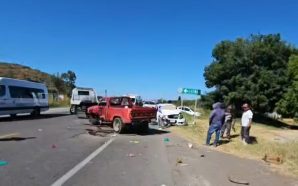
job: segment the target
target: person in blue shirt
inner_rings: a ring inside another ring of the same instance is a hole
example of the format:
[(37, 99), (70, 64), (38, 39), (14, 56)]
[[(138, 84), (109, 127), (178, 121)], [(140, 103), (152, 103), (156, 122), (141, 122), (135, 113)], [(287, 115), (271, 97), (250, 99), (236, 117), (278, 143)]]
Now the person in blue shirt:
[(222, 103), (218, 102), (214, 104), (213, 105), (213, 110), (210, 115), (209, 120), (209, 129), (207, 134), (206, 145), (208, 145), (209, 147), (210, 143), (211, 137), (213, 133), (216, 133), (216, 136), (213, 145), (215, 148), (218, 144), (220, 135), (221, 128), (224, 123), (225, 117), (225, 112), (223, 108), (224, 107)]

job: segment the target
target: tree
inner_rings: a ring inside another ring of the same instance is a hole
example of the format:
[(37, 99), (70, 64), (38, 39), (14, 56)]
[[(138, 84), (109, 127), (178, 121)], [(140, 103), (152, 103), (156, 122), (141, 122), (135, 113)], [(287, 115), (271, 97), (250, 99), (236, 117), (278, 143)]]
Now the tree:
[(62, 73), (61, 78), (65, 83), (66, 85), (66, 92), (68, 96), (71, 96), (71, 93), (72, 89), (76, 87), (75, 83), (76, 79), (76, 74), (72, 71), (68, 70), (70, 71), (65, 72), (67, 73)]
[(288, 67), (288, 79), (291, 83), (289, 87), (288, 88), (287, 92), (283, 95), (282, 99), (278, 102), (277, 107), (278, 105), (278, 112), (279, 112), (285, 116), (293, 117), (298, 118), (298, 55), (292, 55), (289, 60)]
[(254, 110), (261, 112), (272, 111), (276, 107), (276, 103), (280, 100), (286, 91), (289, 84), (287, 73), (287, 66), (290, 55), (298, 51), (296, 49), (281, 39), (280, 34), (270, 34), (268, 35), (252, 35), (247, 39), (240, 38), (233, 41), (223, 41), (216, 45), (213, 51), (212, 55), (214, 59), (212, 63), (205, 68), (204, 76), (206, 81), (206, 86), (210, 88), (214, 87), (216, 92), (220, 94), (222, 99), (227, 104), (234, 104), (238, 109), (243, 102), (248, 102), (253, 106)]

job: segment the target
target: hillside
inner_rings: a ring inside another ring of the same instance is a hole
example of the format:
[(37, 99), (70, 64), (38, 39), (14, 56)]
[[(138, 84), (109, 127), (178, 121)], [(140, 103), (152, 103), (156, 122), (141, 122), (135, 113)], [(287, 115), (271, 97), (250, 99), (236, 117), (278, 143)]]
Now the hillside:
[(39, 70), (33, 69), (27, 66), (20, 65), (18, 64), (14, 64), (10, 63), (0, 62), (0, 77), (6, 77), (18, 79), (34, 81), (45, 83), (49, 89), (49, 90), (56, 91), (57, 91), (57, 89), (54, 84), (52, 78), (53, 80), (53, 75), (48, 74)]
[(75, 87), (75, 83), (76, 77), (75, 73), (71, 71), (67, 71), (66, 73), (61, 73), (61, 75), (57, 74), (58, 75), (51, 75), (42, 71), (30, 68), (30, 67), (17, 64), (10, 63), (0, 62), (0, 77), (6, 77), (25, 80), (34, 81), (44, 83), (47, 85), (50, 94), (56, 97), (60, 94), (68, 95), (69, 96), (72, 89), (73, 88)]

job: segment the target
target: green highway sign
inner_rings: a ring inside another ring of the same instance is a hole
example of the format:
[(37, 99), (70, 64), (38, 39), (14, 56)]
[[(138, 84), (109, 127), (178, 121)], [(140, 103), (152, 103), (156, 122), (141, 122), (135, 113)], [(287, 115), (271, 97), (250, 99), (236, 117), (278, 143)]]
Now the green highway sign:
[(180, 88), (179, 90), (178, 88), (178, 93), (183, 94), (188, 94), (197, 95), (201, 95), (201, 90), (197, 89), (185, 88)]

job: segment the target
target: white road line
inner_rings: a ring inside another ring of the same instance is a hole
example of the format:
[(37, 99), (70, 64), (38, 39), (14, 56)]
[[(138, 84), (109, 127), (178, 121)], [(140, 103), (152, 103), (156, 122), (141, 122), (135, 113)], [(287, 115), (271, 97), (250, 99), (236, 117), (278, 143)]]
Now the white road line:
[(93, 152), (86, 158), (81, 162), (78, 164), (64, 175), (52, 184), (51, 186), (61, 186), (68, 180), (73, 176), (89, 162), (99, 154), (110, 144), (111, 144), (114, 139), (115, 138), (111, 138), (110, 140), (105, 143), (105, 144), (101, 146), (96, 150)]

